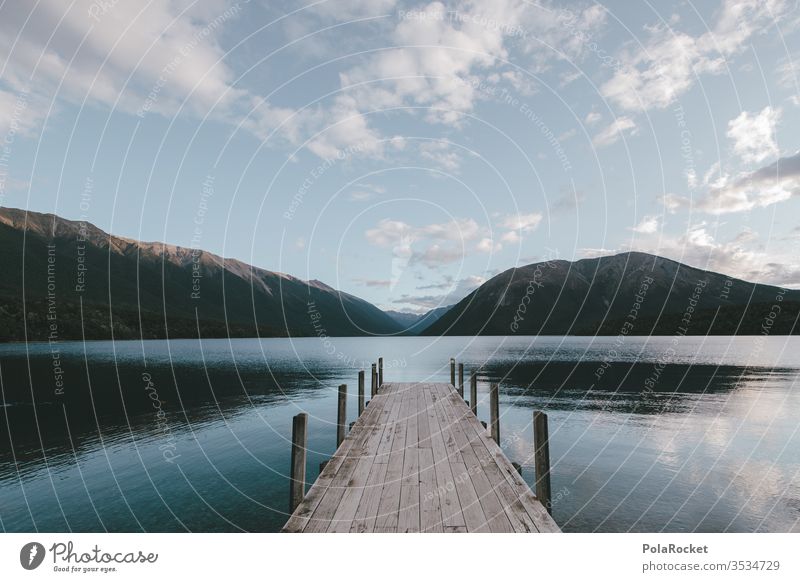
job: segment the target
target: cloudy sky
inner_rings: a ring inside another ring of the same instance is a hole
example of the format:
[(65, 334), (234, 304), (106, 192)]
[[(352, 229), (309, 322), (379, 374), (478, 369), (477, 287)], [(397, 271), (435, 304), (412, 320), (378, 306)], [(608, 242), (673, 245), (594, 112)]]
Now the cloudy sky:
[(725, 0), (714, 2), (531, 2), (523, 0), (416, 3), (376, 0), (300, 2), (228, 0), (130, 2), (126, 0), (10, 0), (0, 6), (0, 204), (88, 220), (117, 235), (196, 247), (306, 279), (317, 279), (388, 308), (420, 311), (453, 301), (496, 272), (545, 258), (581, 259), (635, 248), (757, 281), (800, 288), (800, 86), (800, 4), (794, 0)]

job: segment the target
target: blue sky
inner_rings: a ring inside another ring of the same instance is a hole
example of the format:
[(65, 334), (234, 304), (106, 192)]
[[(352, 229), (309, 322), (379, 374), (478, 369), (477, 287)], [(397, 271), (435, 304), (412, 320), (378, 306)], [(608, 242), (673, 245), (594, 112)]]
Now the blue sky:
[(310, 3), (217, 0), (138, 3), (109, 0), (64, 2), (3, 3), (0, 17), (0, 204), (90, 221), (119, 236), (197, 247), (306, 279), (318, 279), (387, 308), (420, 311), (450, 303), (501, 270), (547, 258), (579, 259), (635, 248), (748, 279), (793, 287), (800, 287), (800, 145), (797, 64), (800, 53), (800, 8), (794, 0), (632, 3), (494, 1), (433, 3), (351, 0)]

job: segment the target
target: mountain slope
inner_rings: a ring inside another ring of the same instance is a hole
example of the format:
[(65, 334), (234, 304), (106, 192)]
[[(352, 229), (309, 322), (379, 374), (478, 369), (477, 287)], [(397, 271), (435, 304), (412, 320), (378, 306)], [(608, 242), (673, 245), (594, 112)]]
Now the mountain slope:
[(419, 334), (437, 320), (453, 306), (451, 305), (434, 308), (422, 314), (418, 314), (389, 310), (384, 312), (389, 315), (404, 328), (404, 333), (415, 335)]
[[(2, 208), (0, 212), (0, 266), (4, 274), (0, 284), (0, 340), (25, 340), (23, 318), (27, 320), (27, 339), (46, 339), (55, 321), (58, 339), (110, 337), (112, 325), (117, 337), (190, 337), (216, 335), (302, 336), (323, 334), (334, 336), (398, 333), (402, 328), (380, 309), (352, 295), (335, 290), (318, 281), (307, 282), (288, 275), (265, 270), (206, 252), (159, 243), (144, 243), (108, 234), (90, 224), (62, 219), (56, 216)], [(27, 304), (22, 308), (23, 293)]]
[(603, 333), (607, 335), (648, 333), (673, 334), (679, 329), (671, 324), (667, 329), (656, 324), (666, 314), (678, 314), (678, 324), (687, 318), (687, 333), (696, 312), (728, 307), (726, 318), (734, 317), (730, 307), (743, 309), (749, 304), (772, 304), (778, 301), (800, 301), (800, 291), (751, 283), (695, 268), (667, 259), (644, 253), (630, 252), (611, 256), (570, 262), (561, 260), (544, 262), (505, 271), (491, 279), (465, 298), (424, 331), (424, 335), (555, 335)]

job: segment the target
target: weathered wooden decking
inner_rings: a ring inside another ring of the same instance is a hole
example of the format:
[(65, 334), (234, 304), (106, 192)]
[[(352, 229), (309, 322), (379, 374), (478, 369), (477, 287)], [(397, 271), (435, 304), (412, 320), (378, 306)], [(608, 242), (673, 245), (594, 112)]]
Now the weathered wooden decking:
[(559, 532), (558, 527), (455, 389), (449, 384), (415, 383), (390, 383), (383, 384), (282, 530), (291, 532)]

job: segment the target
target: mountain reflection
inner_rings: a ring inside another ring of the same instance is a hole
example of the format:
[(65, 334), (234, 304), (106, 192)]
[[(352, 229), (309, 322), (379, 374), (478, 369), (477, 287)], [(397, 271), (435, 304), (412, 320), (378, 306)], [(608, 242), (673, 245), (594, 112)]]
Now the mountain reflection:
[(534, 406), (567, 410), (582, 409), (606, 409), (622, 412), (649, 414), (678, 411), (690, 408), (698, 396), (709, 394), (724, 394), (745, 386), (790, 381), (799, 375), (797, 369), (677, 363), (659, 366), (651, 362), (625, 362), (591, 361), (574, 362), (554, 361), (522, 361), (510, 368), (506, 363), (495, 364), (491, 362), (482, 366), (479, 375), (479, 382), (500, 382), (501, 392), (519, 406)]

